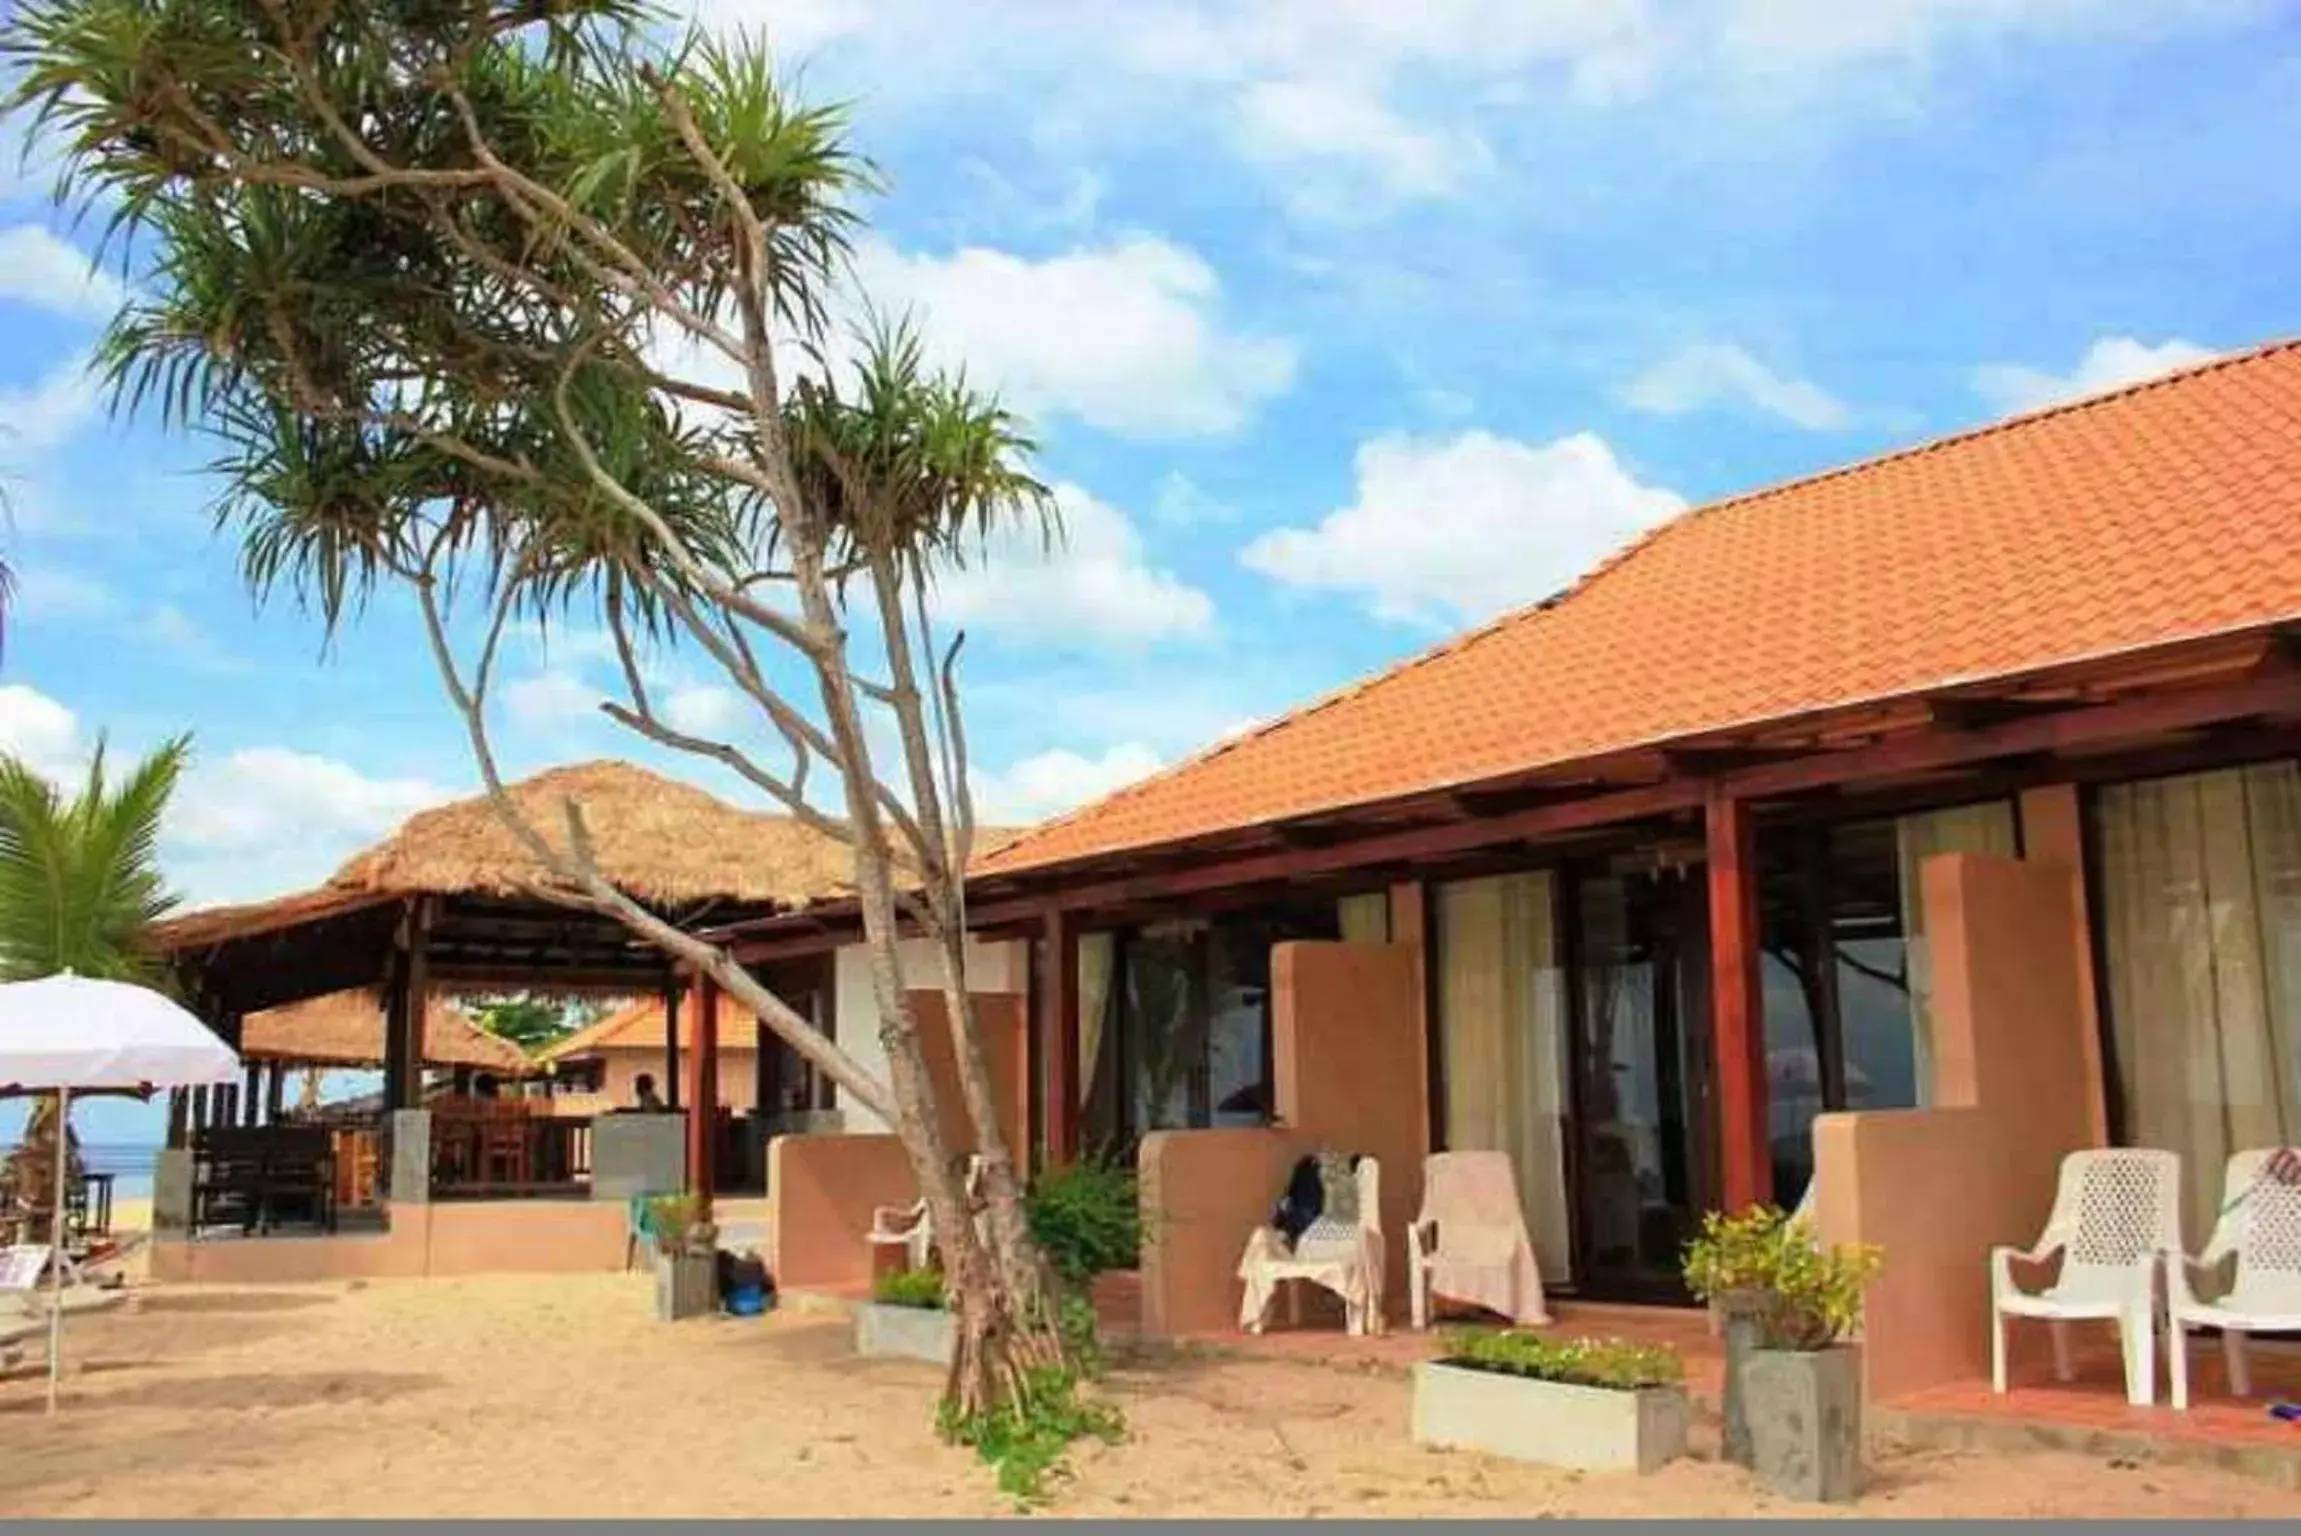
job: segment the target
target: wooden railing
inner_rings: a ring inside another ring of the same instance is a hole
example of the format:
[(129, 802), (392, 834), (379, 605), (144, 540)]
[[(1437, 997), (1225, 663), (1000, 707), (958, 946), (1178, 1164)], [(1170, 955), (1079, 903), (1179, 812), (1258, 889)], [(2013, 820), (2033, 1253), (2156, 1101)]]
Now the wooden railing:
[(434, 1109), (431, 1121), (432, 1188), (435, 1195), (540, 1195), (571, 1192), (587, 1184), (590, 1176), (591, 1126), (590, 1119), (538, 1115), (527, 1100), (473, 1102)]

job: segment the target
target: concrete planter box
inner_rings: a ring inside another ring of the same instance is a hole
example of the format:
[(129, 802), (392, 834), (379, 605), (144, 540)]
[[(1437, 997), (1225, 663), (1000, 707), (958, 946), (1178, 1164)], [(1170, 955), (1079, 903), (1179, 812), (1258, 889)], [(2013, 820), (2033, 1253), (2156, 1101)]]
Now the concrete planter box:
[(1849, 1502), (1857, 1496), (1861, 1480), (1862, 1420), (1860, 1351), (1842, 1344), (1820, 1351), (1750, 1350), (1741, 1372), (1754, 1472), (1770, 1490), (1785, 1497), (1814, 1502)]
[(655, 1304), (657, 1319), (664, 1321), (675, 1321), (714, 1314), (717, 1310), (716, 1255), (712, 1252), (672, 1254), (659, 1251), (654, 1255)]
[(1558, 1383), (1429, 1361), (1416, 1367), (1413, 1406), (1413, 1438), (1420, 1444), (1475, 1450), (1524, 1462), (1578, 1470), (1651, 1473), (1685, 1452), (1690, 1418), (1688, 1397), (1682, 1386), (1621, 1390)]
[(879, 1358), (908, 1358), (948, 1367), (955, 1351), (955, 1331), (953, 1315), (945, 1309), (912, 1307), (865, 1302), (855, 1312), (855, 1351), (861, 1356)]

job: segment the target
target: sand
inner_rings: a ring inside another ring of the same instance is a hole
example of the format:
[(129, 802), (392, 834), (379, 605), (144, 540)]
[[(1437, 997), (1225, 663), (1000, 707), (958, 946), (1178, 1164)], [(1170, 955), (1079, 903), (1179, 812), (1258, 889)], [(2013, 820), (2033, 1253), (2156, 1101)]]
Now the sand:
[[(38, 1375), (20, 1370), (0, 1386), (0, 1516), (968, 1515), (1004, 1512), (986, 1468), (932, 1435), (933, 1369), (852, 1358), (843, 1322), (799, 1313), (665, 1325), (652, 1321), (645, 1278), (600, 1276), (352, 1283), (264, 1289), (149, 1287), (135, 1309), (82, 1320), (71, 1335), (65, 1412), (45, 1420)], [(1131, 1419), (1127, 1444), (1082, 1451), (1054, 1513), (1160, 1515), (1711, 1515), (1837, 1513), (1769, 1501), (1739, 1471), (1704, 1460), (1681, 1463), (1652, 1478), (1562, 1474), (1408, 1444), (1406, 1382), (1307, 1363), (1167, 1356), (1123, 1366), (1107, 1385)], [(2057, 1455), (1916, 1454), (1885, 1449), (1858, 1513), (1884, 1515), (2298, 1516), (2301, 1496), (2231, 1474)]]

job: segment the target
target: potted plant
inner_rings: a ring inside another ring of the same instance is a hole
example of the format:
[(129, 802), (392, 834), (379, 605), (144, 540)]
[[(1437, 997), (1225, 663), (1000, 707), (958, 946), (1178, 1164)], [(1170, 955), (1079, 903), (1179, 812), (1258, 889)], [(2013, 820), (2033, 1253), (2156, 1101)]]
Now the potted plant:
[[(1728, 1399), (1738, 1397), (1747, 1437), (1747, 1462), (1770, 1489), (1787, 1497), (1826, 1502), (1849, 1502), (1859, 1491), (1862, 1442), (1860, 1352), (1842, 1339), (1859, 1318), (1863, 1293), (1883, 1265), (1879, 1249), (1858, 1245), (1821, 1246), (1809, 1224), (1761, 1208), (1733, 1218), (1713, 1216), (1687, 1254), (1687, 1283), (1701, 1299), (1723, 1298), (1730, 1279)], [(1748, 1347), (1737, 1363), (1731, 1356), (1731, 1332), (1738, 1319), (1748, 1330)]]
[(1722, 1329), (1726, 1347), (1721, 1454), (1725, 1460), (1744, 1466), (1752, 1464), (1743, 1387), (1743, 1365), (1756, 1339), (1758, 1314), (1764, 1309), (1768, 1268), (1780, 1230), (1790, 1219), (1779, 1207), (1757, 1204), (1736, 1215), (1714, 1210), (1706, 1215), (1699, 1237), (1688, 1246), (1683, 1270), (1690, 1292), (1706, 1302)]
[(1416, 1368), (1413, 1407), (1413, 1438), (1421, 1444), (1478, 1450), (1511, 1459), (1571, 1469), (1652, 1472), (1685, 1452), (1690, 1415), (1681, 1359), (1668, 1347), (1598, 1339), (1552, 1340), (1526, 1330), (1463, 1329), (1448, 1334), (1445, 1354)]
[(953, 1320), (946, 1308), (943, 1274), (933, 1269), (904, 1269), (880, 1274), (873, 1282), (873, 1298), (856, 1309), (855, 1350), (862, 1356), (910, 1358), (947, 1367), (956, 1348)]
[(717, 1305), (716, 1245), (717, 1231), (701, 1201), (691, 1194), (650, 1197), (647, 1203), (647, 1229), (653, 1237), (656, 1311), (659, 1320), (674, 1321), (714, 1313)]

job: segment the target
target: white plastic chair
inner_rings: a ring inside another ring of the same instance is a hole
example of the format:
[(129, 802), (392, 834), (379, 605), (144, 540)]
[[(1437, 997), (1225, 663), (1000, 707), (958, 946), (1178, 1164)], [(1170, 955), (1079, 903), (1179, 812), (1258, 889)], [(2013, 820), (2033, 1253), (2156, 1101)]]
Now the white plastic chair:
[[(928, 1268), (933, 1252), (934, 1234), (927, 1201), (922, 1198), (906, 1206), (879, 1206), (874, 1208), (868, 1241), (873, 1249), (900, 1247), (905, 1250), (905, 1266), (914, 1271)], [(967, 1159), (963, 1187), (964, 1196), (970, 1208), (978, 1207), (981, 1201), (982, 1159), (971, 1154)]]
[[(2056, 1376), (2066, 1383), (2073, 1374), (2065, 1325), (2075, 1320), (2110, 1320), (2119, 1327), (2129, 1402), (2146, 1406), (2154, 1401), (2154, 1341), (2159, 1270), (2181, 1252), (2179, 1217), (2180, 1166), (2175, 1153), (2147, 1148), (2076, 1151), (2063, 1158), (2053, 1209), (2037, 1244), (2027, 1252), (2000, 1245), (1991, 1252), (1993, 1390), (2007, 1391), (2006, 1318), (2025, 1317), (2047, 1320), (2052, 1326)], [(2058, 1277), (2041, 1292), (2023, 1291), (2013, 1279), (2012, 1262), (2041, 1263), (2056, 1252), (2063, 1258)]]
[(1262, 1333), (1270, 1306), (1282, 1287), (1287, 1288), (1291, 1322), (1299, 1323), (1299, 1285), (1310, 1284), (1333, 1292), (1344, 1302), (1347, 1333), (1359, 1335), (1382, 1331), (1384, 1286), (1379, 1167), (1374, 1157), (1359, 1157), (1353, 1172), (1358, 1208), (1356, 1227), (1346, 1227), (1321, 1217), (1288, 1251), (1270, 1227), (1261, 1227), (1250, 1237), (1237, 1274), (1245, 1282), (1240, 1321), (1245, 1332)]
[(1412, 1322), (1417, 1331), (1429, 1326), (1432, 1294), (1481, 1305), (1527, 1327), (1549, 1323), (1536, 1256), (1526, 1227), (1509, 1154), (1489, 1149), (1435, 1153), (1425, 1158), (1425, 1184), (1421, 1211), (1408, 1231)]
[[(2220, 1329), (2231, 1391), (2240, 1398), (2250, 1393), (2244, 1340), (2247, 1333), (2301, 1331), (2301, 1186), (2271, 1170), (2274, 1148), (2239, 1151), (2227, 1160), (2220, 1214), (2202, 1253), (2192, 1260), (2178, 1254), (2168, 1259), (2168, 1355), (2174, 1407), (2189, 1408), (2187, 1330), (2194, 1326)], [(2210, 1301), (2201, 1300), (2190, 1285), (2190, 1269), (2211, 1270), (2234, 1258), (2234, 1273), (2227, 1289)]]

